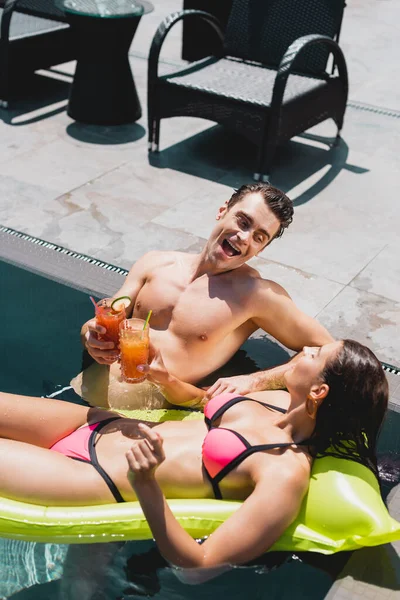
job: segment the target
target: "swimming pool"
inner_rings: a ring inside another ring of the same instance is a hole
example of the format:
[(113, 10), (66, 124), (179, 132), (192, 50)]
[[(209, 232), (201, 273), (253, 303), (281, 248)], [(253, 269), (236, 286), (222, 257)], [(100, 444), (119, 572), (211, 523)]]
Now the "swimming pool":
[[(142, 598), (143, 596), (173, 600), (184, 598), (216, 598), (222, 596), (241, 599), (249, 594), (252, 598), (321, 600), (327, 597), (339, 597), (333, 586), (334, 581), (345, 566), (349, 570), (355, 555), (362, 555), (367, 567), (369, 559), (376, 563), (376, 549), (365, 549), (353, 554), (343, 553), (328, 557), (317, 555), (280, 553), (268, 554), (254, 564), (234, 569), (209, 582), (190, 587), (179, 580), (173, 570), (167, 567), (153, 544), (149, 542), (85, 545), (38, 544), (0, 540), (0, 598), (11, 598), (21, 600), (105, 600)], [(92, 309), (86, 293), (14, 265), (0, 261), (0, 281), (5, 282), (0, 291), (0, 298), (7, 311), (2, 327), (1, 374), (1, 388), (13, 392), (47, 395), (63, 387), (81, 367), (81, 350), (78, 332), (81, 324), (92, 315)], [(400, 454), (400, 414), (394, 404), (386, 422), (380, 444), (381, 451), (385, 453)], [(397, 585), (388, 571), (389, 590)], [(398, 572), (398, 556), (394, 565)]]

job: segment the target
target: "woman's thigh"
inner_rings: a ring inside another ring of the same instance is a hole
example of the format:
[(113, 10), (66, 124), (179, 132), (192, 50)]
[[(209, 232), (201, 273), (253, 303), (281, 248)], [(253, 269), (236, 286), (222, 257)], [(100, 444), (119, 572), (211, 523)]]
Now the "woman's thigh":
[(94, 408), (89, 408), (60, 400), (25, 396), (0, 392), (0, 437), (24, 442), (45, 448), (51, 447), (56, 441), (74, 431), (87, 422), (100, 421), (109, 417), (111, 413)]
[(25, 500), (35, 504), (70, 505), (89, 505), (115, 502), (113, 497), (106, 483), (93, 467), (88, 463), (76, 461), (54, 451), (11, 440), (0, 439), (0, 454), (3, 458), (0, 462), (0, 494), (11, 499)]

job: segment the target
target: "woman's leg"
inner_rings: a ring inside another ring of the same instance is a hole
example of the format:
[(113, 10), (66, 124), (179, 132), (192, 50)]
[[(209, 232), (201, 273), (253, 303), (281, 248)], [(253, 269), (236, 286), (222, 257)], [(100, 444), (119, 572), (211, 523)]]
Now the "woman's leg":
[(87, 422), (100, 421), (111, 416), (109, 412), (93, 408), (88, 408), (64, 401), (11, 394), (0, 392), (0, 437), (24, 442), (45, 448), (49, 448), (57, 441), (75, 430)]
[[(0, 439), (0, 485), (1, 495), (8, 498), (30, 502), (35, 504), (66, 505), (89, 505), (116, 502), (106, 483), (96, 470), (90, 464), (73, 460), (59, 453), (32, 445), (12, 440)], [(122, 454), (121, 460), (125, 458)]]

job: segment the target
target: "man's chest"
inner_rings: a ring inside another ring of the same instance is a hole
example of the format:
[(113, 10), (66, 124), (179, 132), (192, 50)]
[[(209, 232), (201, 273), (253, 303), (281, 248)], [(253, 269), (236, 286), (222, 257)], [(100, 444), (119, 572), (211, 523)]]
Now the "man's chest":
[(231, 331), (242, 323), (248, 318), (246, 304), (240, 301), (232, 285), (220, 281), (216, 283), (212, 278), (203, 277), (187, 284), (158, 277), (147, 282), (138, 295), (135, 305), (135, 315), (144, 318), (149, 310), (152, 309), (152, 326), (157, 329), (171, 329), (175, 334), (185, 338), (197, 337), (201, 339), (208, 338), (222, 331)]

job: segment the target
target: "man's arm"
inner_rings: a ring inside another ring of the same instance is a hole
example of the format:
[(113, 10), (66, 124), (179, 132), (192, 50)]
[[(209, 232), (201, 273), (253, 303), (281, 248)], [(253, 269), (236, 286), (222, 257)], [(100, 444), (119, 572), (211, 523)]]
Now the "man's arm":
[[(260, 284), (260, 289), (253, 302), (253, 309), (256, 316), (252, 319), (255, 324), (287, 347), (293, 350), (301, 351), (304, 346), (321, 346), (334, 340), (326, 329), (317, 321), (303, 312), (298, 308), (284, 289), (276, 283), (262, 280)], [(211, 398), (223, 392), (232, 392), (241, 394), (268, 389), (281, 389), (285, 387), (284, 375), (297, 359), (298, 354), (288, 362), (280, 366), (250, 374), (218, 379), (207, 391), (207, 397)]]
[(254, 313), (253, 322), (260, 328), (267, 332), (285, 346), (293, 350), (300, 351), (305, 346), (321, 346), (334, 340), (326, 329), (317, 321), (299, 309), (284, 289), (276, 283), (262, 280), (254, 301)]
[[(104, 327), (97, 325), (95, 317), (86, 322), (81, 329), (81, 342), (91, 356), (100, 364), (110, 364), (118, 359), (118, 353), (112, 342), (99, 339), (99, 336), (103, 335), (107, 332)], [(131, 298), (131, 302), (126, 309), (126, 314), (129, 318), (132, 314), (133, 310), (138, 293), (145, 283), (147, 275), (156, 264), (159, 253), (155, 252), (149, 252), (139, 259), (130, 270), (121, 288), (112, 297), (117, 298), (123, 296), (127, 296)]]

